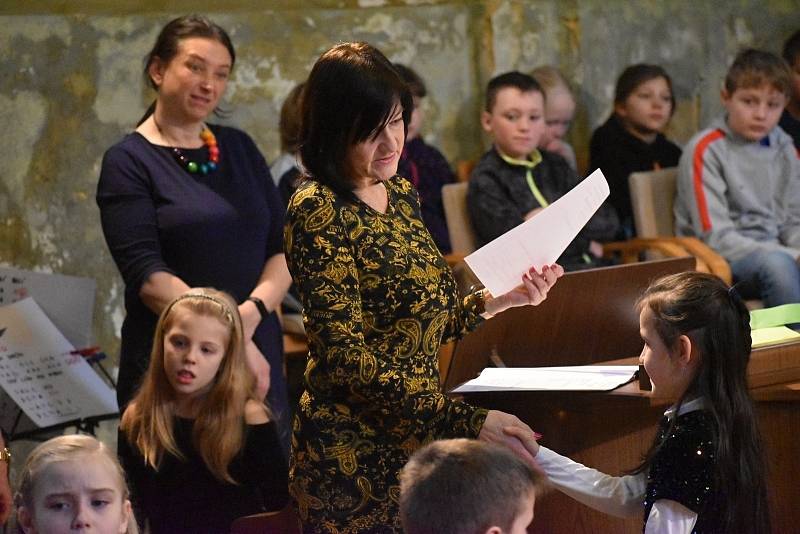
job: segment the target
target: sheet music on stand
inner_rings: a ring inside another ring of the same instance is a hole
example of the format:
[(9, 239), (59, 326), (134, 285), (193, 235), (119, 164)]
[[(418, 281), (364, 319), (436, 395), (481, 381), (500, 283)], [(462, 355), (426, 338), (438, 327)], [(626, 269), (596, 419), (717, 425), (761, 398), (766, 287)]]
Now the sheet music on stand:
[[(95, 280), (91, 278), (27, 270), (7, 265), (0, 265), (0, 306), (8, 305), (29, 297), (33, 297), (58, 330), (76, 347), (86, 347), (91, 345), (93, 340), (93, 313), (96, 284)], [(38, 428), (33, 421), (22, 412), (13, 400), (0, 387), (0, 426), (9, 431), (13, 430), (16, 436), (37, 432)]]
[(114, 391), (91, 367), (47, 317), (34, 299), (28, 298), (0, 308), (0, 386), (38, 427), (46, 427), (86, 418), (116, 414), (118, 410)]

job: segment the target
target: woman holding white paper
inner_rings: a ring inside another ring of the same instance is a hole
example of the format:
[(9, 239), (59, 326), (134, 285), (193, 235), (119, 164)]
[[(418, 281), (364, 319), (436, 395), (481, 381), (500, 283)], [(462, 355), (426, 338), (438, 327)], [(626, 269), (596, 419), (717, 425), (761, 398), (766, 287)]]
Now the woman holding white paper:
[(308, 178), (292, 197), (286, 216), (285, 246), (289, 268), (299, 291), (310, 348), (304, 390), (294, 424), (290, 489), (308, 533), (322, 527), (340, 532), (399, 532), (398, 473), (414, 449), (434, 439), (446, 437), (477, 437), (492, 441), (507, 440), (502, 428), (513, 425), (531, 432), (530, 428), (512, 415), (480, 409), (446, 397), (440, 389), (437, 356), (440, 343), (461, 336), (485, 319), (510, 307), (540, 304), (563, 271), (559, 265), (548, 265), (520, 276), (520, 287), (496, 298), (481, 290), (461, 299), (449, 268), (421, 220), (419, 200), (411, 183), (395, 174), (413, 105), (406, 85), (384, 55), (366, 43), (345, 43), (330, 49), (317, 61), (307, 80), (302, 113), (301, 156)]

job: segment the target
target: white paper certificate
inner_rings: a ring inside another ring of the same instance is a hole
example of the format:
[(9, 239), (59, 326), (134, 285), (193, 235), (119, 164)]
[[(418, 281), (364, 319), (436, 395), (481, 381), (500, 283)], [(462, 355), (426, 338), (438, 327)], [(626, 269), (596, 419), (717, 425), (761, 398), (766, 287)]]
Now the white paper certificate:
[(638, 369), (637, 365), (588, 365), (578, 366), (528, 368), (487, 368), (482, 371), (480, 376), (461, 385), (453, 390), (454, 393), (461, 393), (495, 391), (607, 391), (612, 390), (630, 381)]
[(598, 168), (570, 191), (527, 221), (502, 235), (466, 257), (465, 261), (481, 282), (494, 295), (501, 295), (521, 284), (523, 275), (531, 266), (538, 268), (555, 262), (609, 195), (609, 187), (603, 174)]

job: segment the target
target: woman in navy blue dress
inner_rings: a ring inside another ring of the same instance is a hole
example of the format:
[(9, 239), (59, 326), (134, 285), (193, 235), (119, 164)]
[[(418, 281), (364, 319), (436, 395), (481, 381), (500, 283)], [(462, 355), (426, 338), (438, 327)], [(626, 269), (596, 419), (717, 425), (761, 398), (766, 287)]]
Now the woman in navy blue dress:
[(132, 397), (148, 364), (157, 317), (165, 305), (190, 287), (211, 286), (231, 293), (237, 301), (248, 341), (248, 362), (258, 378), (259, 391), (265, 394), (281, 427), (283, 440), (288, 445), (288, 405), (282, 359), (282, 334), (275, 311), (291, 282), (282, 248), (283, 207), (265, 161), (252, 139), (240, 130), (206, 123), (223, 94), (235, 60), (235, 51), (226, 31), (203, 17), (185, 16), (166, 24), (146, 60), (145, 75), (158, 96), (135, 130), (109, 149), (104, 156), (97, 194), (105, 238), (125, 283), (126, 317), (122, 327), (118, 399), (121, 411)]

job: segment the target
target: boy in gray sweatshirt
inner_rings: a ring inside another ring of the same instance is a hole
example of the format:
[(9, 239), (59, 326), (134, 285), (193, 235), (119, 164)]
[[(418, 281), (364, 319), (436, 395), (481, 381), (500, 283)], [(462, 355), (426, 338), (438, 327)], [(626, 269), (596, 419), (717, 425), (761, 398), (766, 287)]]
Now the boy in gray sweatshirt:
[(791, 139), (777, 124), (790, 94), (791, 73), (783, 60), (772, 53), (749, 49), (739, 53), (728, 72), (721, 95), (727, 115), (693, 137), (687, 145), (680, 160), (676, 197), (674, 207), (676, 235), (697, 236), (726, 258), (731, 267), (734, 282), (745, 282), (739, 290), (746, 298), (761, 298), (767, 307), (800, 301), (800, 169), (800, 160)]

